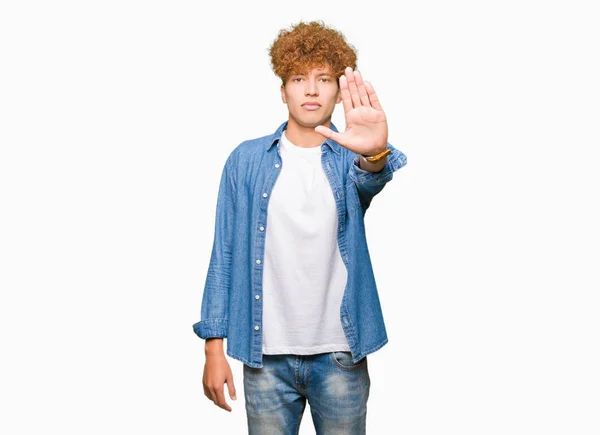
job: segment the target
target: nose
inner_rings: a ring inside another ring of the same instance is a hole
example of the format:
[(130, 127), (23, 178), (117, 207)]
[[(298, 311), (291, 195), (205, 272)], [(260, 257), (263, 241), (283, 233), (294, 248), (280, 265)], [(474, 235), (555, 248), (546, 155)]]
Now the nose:
[(318, 96), (318, 89), (316, 80), (312, 79), (307, 80), (306, 83), (305, 96)]

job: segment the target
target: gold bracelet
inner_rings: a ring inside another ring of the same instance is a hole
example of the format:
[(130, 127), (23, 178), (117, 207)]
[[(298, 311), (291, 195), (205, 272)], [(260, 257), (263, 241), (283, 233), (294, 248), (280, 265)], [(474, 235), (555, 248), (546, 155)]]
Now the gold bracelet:
[(392, 152), (389, 148), (385, 148), (387, 149), (380, 153), (373, 156), (367, 156), (361, 155), (364, 160), (369, 163), (376, 163), (380, 160)]

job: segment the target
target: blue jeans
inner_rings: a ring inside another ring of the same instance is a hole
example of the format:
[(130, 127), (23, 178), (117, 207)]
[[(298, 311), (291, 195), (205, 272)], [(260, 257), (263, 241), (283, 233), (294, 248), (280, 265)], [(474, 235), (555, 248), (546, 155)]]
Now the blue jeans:
[(341, 351), (309, 355), (282, 354), (278, 355), (263, 355), (263, 368), (253, 368), (243, 364), (243, 375), (245, 403), (249, 431), (249, 435), (297, 435), (305, 407), (308, 400), (317, 435), (357, 435), (366, 433), (366, 415), (370, 384), (366, 355), (357, 363), (352, 363), (351, 352)]

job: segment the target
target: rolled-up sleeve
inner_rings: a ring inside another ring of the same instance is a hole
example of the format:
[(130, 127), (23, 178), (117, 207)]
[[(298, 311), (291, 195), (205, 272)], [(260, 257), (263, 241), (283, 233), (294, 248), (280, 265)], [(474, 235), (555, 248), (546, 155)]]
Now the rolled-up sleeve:
[(387, 147), (393, 152), (388, 155), (386, 164), (381, 171), (374, 173), (360, 168), (360, 155), (353, 153), (354, 157), (348, 173), (349, 178), (353, 181), (356, 186), (360, 202), (364, 212), (367, 210), (374, 196), (378, 194), (384, 187), (386, 183), (392, 180), (394, 172), (406, 165), (407, 161), (406, 155), (388, 143)]
[(200, 314), (200, 321), (193, 325), (194, 332), (201, 338), (219, 337), (223, 338), (227, 337), (228, 323), (228, 311), (230, 288), (231, 284), (235, 203), (236, 186), (231, 167), (234, 161), (231, 154), (224, 167), (220, 182), (216, 209), (215, 228), (213, 246), (203, 293)]

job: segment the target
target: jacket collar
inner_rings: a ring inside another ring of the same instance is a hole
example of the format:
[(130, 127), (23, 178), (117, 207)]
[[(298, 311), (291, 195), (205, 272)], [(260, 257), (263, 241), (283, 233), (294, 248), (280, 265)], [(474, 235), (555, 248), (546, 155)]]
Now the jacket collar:
[[(289, 121), (284, 121), (268, 140), (266, 151), (268, 151), (275, 143), (279, 141), (283, 132), (287, 127)], [(340, 151), (339, 149), (340, 145), (332, 139), (328, 138), (324, 141), (335, 153), (339, 155)], [(339, 132), (333, 122), (331, 122), (330, 127), (334, 132)]]

